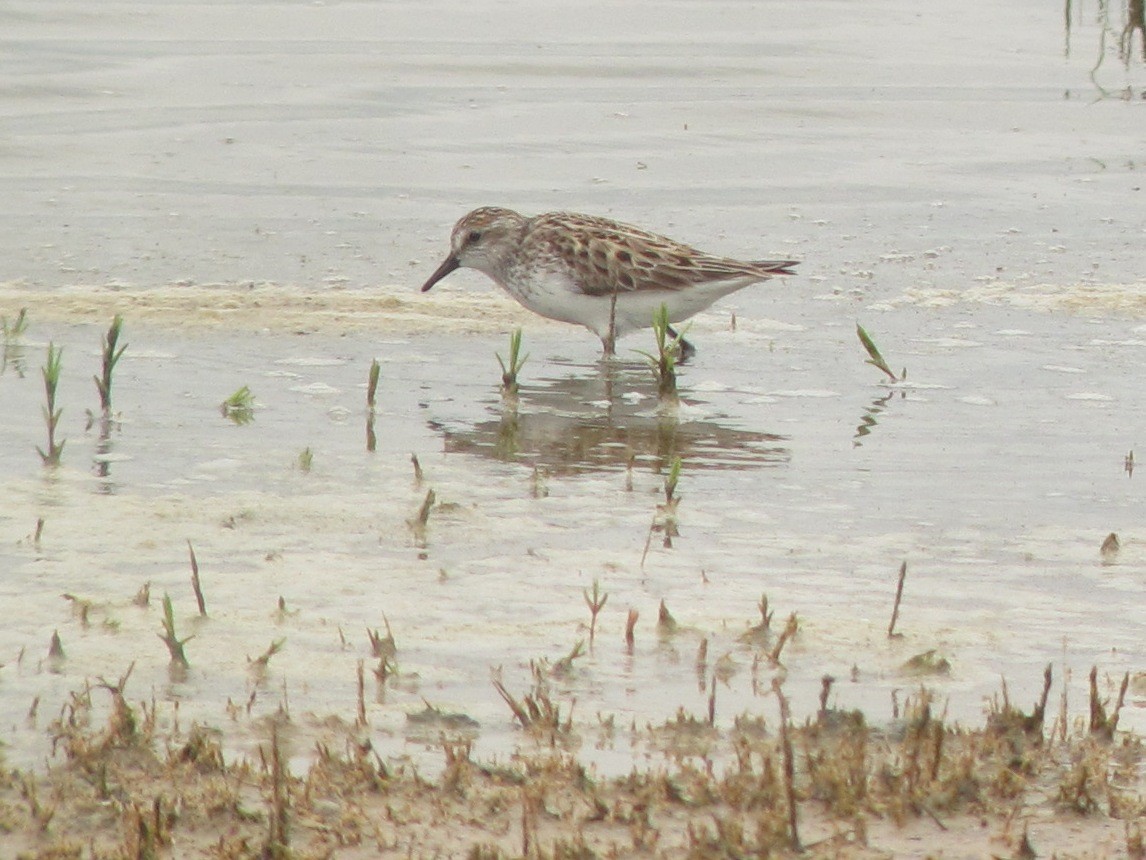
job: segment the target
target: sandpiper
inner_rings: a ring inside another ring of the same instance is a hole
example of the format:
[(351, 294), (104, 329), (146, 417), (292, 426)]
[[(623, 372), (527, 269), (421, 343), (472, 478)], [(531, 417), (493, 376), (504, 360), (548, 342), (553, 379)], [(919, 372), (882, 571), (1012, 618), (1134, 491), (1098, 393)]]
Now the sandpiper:
[[(634, 330), (651, 327), (655, 310), (665, 304), (670, 324), (686, 320), (725, 295), (777, 275), (789, 275), (797, 260), (744, 261), (711, 255), (662, 236), (606, 218), (558, 211), (529, 217), (501, 207), (481, 207), (459, 219), (451, 234), (451, 252), (421, 288), (424, 293), (460, 266), (482, 271), (526, 308), (548, 318), (584, 326), (600, 337), (606, 355), (614, 354), (616, 338)], [(692, 346), (682, 341), (683, 356), (692, 353)]]

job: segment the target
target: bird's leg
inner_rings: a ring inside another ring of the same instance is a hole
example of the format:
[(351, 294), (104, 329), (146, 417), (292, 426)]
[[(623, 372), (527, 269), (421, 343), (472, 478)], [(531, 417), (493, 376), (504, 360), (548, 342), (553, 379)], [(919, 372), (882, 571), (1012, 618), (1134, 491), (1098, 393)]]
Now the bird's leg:
[(615, 285), (611, 298), (610, 309), (609, 325), (606, 336), (602, 338), (604, 353), (605, 357), (611, 357), (615, 354), (616, 332), (616, 306), (618, 293)]
[(603, 355), (604, 358), (612, 358), (615, 354), (615, 338), (614, 333), (610, 330), (605, 337), (602, 337)]

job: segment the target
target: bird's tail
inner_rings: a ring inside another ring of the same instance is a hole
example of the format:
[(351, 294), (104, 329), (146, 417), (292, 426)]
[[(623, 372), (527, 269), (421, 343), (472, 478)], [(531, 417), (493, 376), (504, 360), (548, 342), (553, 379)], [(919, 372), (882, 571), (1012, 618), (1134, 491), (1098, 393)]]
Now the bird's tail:
[(798, 265), (800, 261), (782, 260), (761, 260), (757, 261), (752, 261), (753, 265), (765, 272), (772, 274), (783, 275), (791, 275), (796, 274), (790, 269)]

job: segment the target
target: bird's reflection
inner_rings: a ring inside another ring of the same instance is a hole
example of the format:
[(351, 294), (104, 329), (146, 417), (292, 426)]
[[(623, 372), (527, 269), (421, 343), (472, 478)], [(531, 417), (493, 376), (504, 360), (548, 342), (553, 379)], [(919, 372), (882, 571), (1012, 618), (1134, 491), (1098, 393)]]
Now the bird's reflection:
[(791, 456), (782, 435), (737, 429), (705, 414), (706, 402), (685, 394), (685, 406), (677, 413), (658, 410), (655, 383), (647, 368), (638, 364), (622, 365), (612, 362), (598, 366), (568, 365), (569, 374), (520, 384), (516, 406), (493, 402), (487, 405), (487, 417), (469, 426), (431, 421), (430, 425), (443, 434), (446, 451), (470, 453), (531, 466), (555, 474), (624, 469), (637, 464), (659, 471), (680, 456), (691, 469), (724, 469), (768, 467), (786, 463)]
[(6, 373), (10, 367), (21, 380), (26, 374), (26, 367), (25, 348), (23, 344), (5, 337), (0, 348), (0, 375)]
[(113, 427), (118, 430), (119, 425), (108, 412), (102, 412), (98, 417), (89, 410), (88, 415), (88, 423), (84, 430), (90, 430), (93, 426), (98, 424), (98, 436), (95, 446), (95, 455), (93, 459), (93, 472), (100, 480), (97, 485), (97, 493), (105, 495), (110, 495), (114, 493), (116, 487), (111, 479), (110, 468), (114, 450), (114, 443), (111, 437)]

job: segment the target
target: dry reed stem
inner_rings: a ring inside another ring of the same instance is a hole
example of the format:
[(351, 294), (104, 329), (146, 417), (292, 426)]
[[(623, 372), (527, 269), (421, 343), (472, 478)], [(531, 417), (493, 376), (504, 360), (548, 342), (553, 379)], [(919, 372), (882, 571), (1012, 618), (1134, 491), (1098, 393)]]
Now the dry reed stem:
[(248, 666), (259, 678), (268, 670), (270, 659), (280, 652), (285, 644), (285, 639), (280, 638), (272, 641), (268, 647), (261, 655), (256, 658), (248, 658)]
[(639, 611), (631, 607), (628, 611), (625, 629), (625, 642), (627, 652), (631, 654), (634, 648), (635, 640), (635, 627), (639, 617)]
[(779, 665), (782, 651), (788, 641), (795, 635), (798, 630), (798, 619), (796, 613), (791, 613), (789, 618), (774, 647), (769, 655), (769, 660), (775, 665)]
[(150, 603), (150, 594), (151, 582), (147, 580), (140, 588), (132, 599), (132, 603), (136, 606), (143, 608), (147, 608)]
[(1130, 677), (1129, 672), (1125, 673), (1121, 683), (1118, 696), (1113, 709), (1108, 717), (1103, 701), (1100, 699), (1097, 684), (1097, 666), (1093, 666), (1089, 676), (1090, 694), (1090, 710), (1089, 729), (1090, 733), (1108, 742), (1112, 740), (1118, 724), (1121, 710), (1124, 704)]
[(897, 634), (894, 631), (899, 613), (905, 581), (907, 569), (907, 562), (903, 561), (900, 568), (892, 615), (888, 628), (888, 638), (895, 638)]
[(271, 860), (287, 860), (291, 857), (289, 828), (290, 802), (288, 781), (290, 777), (282, 757), (278, 720), (271, 723), (270, 763), (271, 767), (271, 804), (268, 833), (262, 856)]
[(365, 694), (365, 683), (364, 660), (357, 660), (356, 673), (357, 695), (357, 726), (364, 729), (367, 725)]
[(794, 757), (790, 729), (790, 710), (788, 701), (782, 690), (782, 683), (780, 677), (773, 677), (772, 688), (778, 700), (780, 712), (780, 739), (783, 765), (784, 787), (788, 818), (788, 830), (791, 848), (798, 852), (802, 851), (798, 825), (798, 811), (794, 781), (795, 777)]
[(387, 617), (383, 612), (383, 617), (386, 635), (382, 636), (377, 629), (373, 630), (367, 629), (367, 634), (371, 650), (371, 656), (378, 658), (390, 658), (397, 655), (396, 641)]

